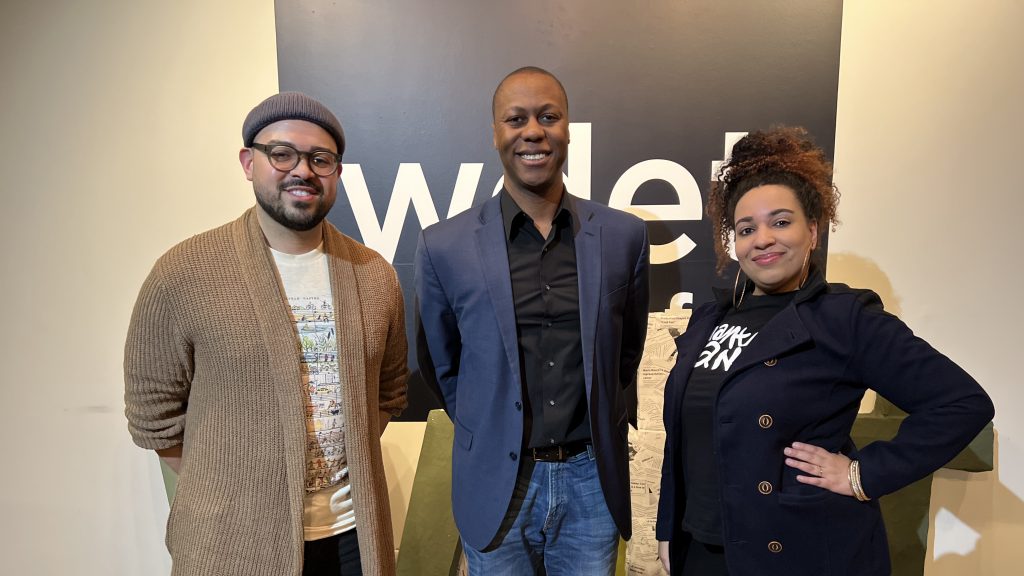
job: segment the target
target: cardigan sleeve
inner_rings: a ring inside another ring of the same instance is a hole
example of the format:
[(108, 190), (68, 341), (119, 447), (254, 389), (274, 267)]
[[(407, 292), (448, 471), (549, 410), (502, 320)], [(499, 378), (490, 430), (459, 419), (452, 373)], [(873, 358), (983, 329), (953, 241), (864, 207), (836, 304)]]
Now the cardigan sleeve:
[(134, 308), (129, 326), (124, 355), (125, 409), (129, 430), (135, 443), (141, 447), (154, 450), (174, 447), (182, 443), (191, 381), (194, 368), (192, 346), (183, 335), (161, 282), (158, 264), (144, 282)]
[(933, 472), (947, 463), (961, 451), (994, 416), (994, 408), (990, 398), (976, 381), (960, 367), (913, 333), (901, 320), (883, 310), (880, 298), (874, 292), (866, 291), (859, 296), (854, 311), (854, 354), (852, 366), (865, 384), (908, 413), (897, 434), (891, 441), (876, 441), (859, 451), (862, 484), (867, 495), (876, 498), (897, 490)]
[(407, 361), (408, 347), (406, 333), (403, 296), (394, 270), (389, 266), (388, 288), (390, 292), (391, 311), (387, 337), (380, 370), (378, 409), (393, 416), (399, 415), (407, 407), (407, 386), (408, 374)]

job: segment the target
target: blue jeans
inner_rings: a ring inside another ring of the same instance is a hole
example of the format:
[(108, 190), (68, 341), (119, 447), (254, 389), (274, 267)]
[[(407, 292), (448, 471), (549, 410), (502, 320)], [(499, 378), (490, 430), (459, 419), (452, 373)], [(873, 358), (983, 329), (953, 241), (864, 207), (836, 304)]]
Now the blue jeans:
[(470, 576), (526, 576), (533, 575), (566, 576), (614, 576), (619, 534), (606, 504), (600, 484), (592, 446), (586, 451), (563, 462), (524, 462), (510, 506), (496, 545), (492, 544), (487, 551), (479, 551), (463, 544)]

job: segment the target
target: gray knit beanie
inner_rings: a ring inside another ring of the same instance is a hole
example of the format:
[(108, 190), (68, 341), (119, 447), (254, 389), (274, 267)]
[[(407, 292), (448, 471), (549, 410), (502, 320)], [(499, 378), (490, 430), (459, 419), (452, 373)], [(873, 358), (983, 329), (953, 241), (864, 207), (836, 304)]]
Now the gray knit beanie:
[(344, 153), (345, 141), (341, 124), (333, 113), (322, 103), (305, 94), (298, 92), (282, 92), (266, 99), (251, 110), (244, 121), (242, 131), (244, 147), (251, 147), (258, 132), (268, 125), (283, 120), (302, 120), (314, 123), (320, 126), (332, 136), (336, 143), (339, 156)]

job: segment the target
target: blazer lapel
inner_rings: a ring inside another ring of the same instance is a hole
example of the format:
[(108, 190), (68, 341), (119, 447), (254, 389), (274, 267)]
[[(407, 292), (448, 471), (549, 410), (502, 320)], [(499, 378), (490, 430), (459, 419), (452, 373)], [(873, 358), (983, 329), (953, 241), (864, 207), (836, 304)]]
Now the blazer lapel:
[(500, 196), (494, 196), (481, 207), (480, 217), (481, 225), (476, 231), (475, 235), (477, 251), (486, 286), (497, 320), (506, 355), (513, 374), (518, 379), (520, 372), (516, 320), (504, 226), (500, 208)]
[(596, 347), (597, 327), (602, 287), (601, 279), (602, 275), (601, 245), (602, 241), (602, 226), (595, 220), (593, 212), (576, 202), (574, 198), (566, 193), (566, 203), (570, 205), (572, 213), (576, 215), (574, 219), (574, 241), (577, 269), (582, 352), (586, 390), (589, 399), (593, 381), (594, 358)]

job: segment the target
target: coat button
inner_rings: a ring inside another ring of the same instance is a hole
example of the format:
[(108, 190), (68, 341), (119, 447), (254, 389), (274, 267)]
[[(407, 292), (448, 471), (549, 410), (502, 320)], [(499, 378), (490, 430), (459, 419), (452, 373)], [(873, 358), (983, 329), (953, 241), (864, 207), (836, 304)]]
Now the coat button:
[(769, 429), (773, 424), (773, 420), (772, 416), (767, 414), (762, 414), (764, 415), (759, 416), (758, 421), (759, 426), (763, 429)]
[(516, 401), (515, 404), (515, 408), (519, 411), (521, 411), (522, 407), (522, 405), (520, 401)]
[(771, 541), (768, 545), (769, 551), (773, 553), (780, 553), (782, 550), (782, 544), (777, 541)]
[(773, 489), (772, 483), (765, 481), (761, 481), (758, 485), (758, 490), (761, 494), (766, 495), (770, 494)]
[(517, 455), (515, 452), (511, 452), (510, 451), (509, 456), (512, 461), (516, 461), (517, 459)]
[(763, 362), (765, 366), (769, 367), (773, 367), (777, 364), (777, 360), (776, 358), (772, 358)]

